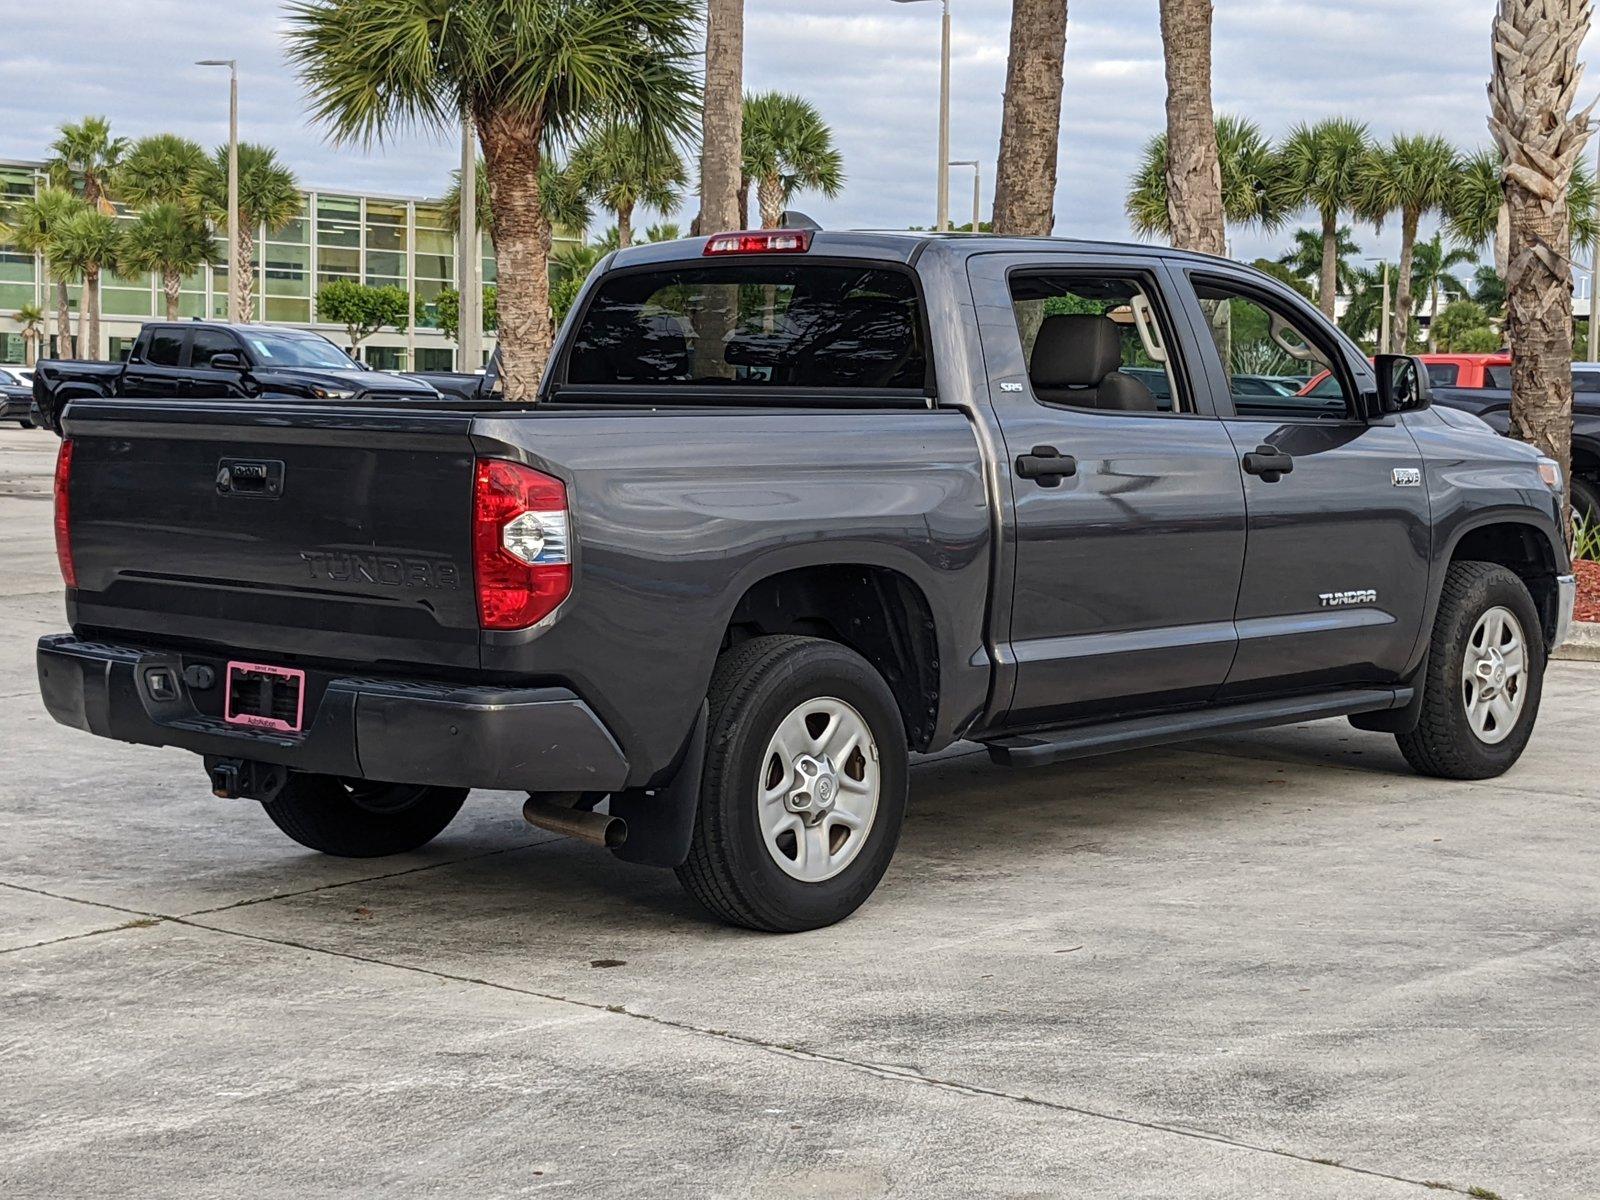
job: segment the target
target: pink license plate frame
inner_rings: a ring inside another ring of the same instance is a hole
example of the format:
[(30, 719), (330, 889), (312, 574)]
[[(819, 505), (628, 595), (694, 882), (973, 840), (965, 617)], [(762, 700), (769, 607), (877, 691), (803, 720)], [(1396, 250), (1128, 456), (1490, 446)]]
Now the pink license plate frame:
[[(305, 697), (305, 671), (264, 664), (236, 661), (230, 661), (227, 665), (225, 696), (225, 721), (230, 724), (287, 733), (300, 732), (302, 728)], [(239, 672), (252, 672), (297, 683), (294, 722), (257, 714), (233, 712), (235, 674)]]

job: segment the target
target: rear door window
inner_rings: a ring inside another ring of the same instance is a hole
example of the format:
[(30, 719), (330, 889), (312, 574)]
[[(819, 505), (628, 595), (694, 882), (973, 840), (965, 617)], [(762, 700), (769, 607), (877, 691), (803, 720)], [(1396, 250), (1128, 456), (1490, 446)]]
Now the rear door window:
[(184, 330), (169, 328), (159, 328), (152, 331), (142, 356), (144, 362), (156, 366), (176, 367), (180, 363), (184, 336)]
[(884, 266), (754, 262), (735, 265), (683, 266), (618, 274), (604, 281), (582, 315), (567, 355), (566, 380), (571, 384), (666, 386), (734, 386), (820, 390), (926, 389), (928, 368), (922, 307), (910, 273)]
[(1438, 387), (1448, 387), (1457, 385), (1460, 372), (1460, 364), (1450, 363), (1426, 363), (1430, 386)]

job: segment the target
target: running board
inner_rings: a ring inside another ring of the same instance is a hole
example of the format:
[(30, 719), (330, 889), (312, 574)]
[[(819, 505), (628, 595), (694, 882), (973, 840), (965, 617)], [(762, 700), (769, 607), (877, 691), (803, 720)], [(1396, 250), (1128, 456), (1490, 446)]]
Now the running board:
[(1016, 767), (1038, 766), (1093, 755), (1158, 746), (1228, 732), (1238, 732), (1310, 720), (1400, 708), (1410, 702), (1415, 690), (1409, 687), (1350, 690), (1282, 698), (1127, 719), (1071, 729), (1001, 737), (986, 743), (991, 760), (998, 764)]

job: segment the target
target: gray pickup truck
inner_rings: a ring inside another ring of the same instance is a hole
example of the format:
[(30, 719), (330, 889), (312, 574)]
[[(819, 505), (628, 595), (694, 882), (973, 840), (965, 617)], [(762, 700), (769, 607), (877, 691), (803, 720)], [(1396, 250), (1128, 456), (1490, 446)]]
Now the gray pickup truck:
[[(583, 836), (634, 862), (674, 868), (691, 894), (727, 921), (778, 932), (837, 922), (870, 896), (893, 855), (907, 801), (908, 757), (969, 738), (1014, 767), (1328, 716), (1394, 735), (1415, 769), (1442, 778), (1489, 778), (1514, 765), (1534, 725), (1548, 650), (1562, 637), (1574, 602), (1555, 465), (1464, 415), (1433, 407), (1416, 359), (1365, 357), (1293, 292), (1238, 264), (1153, 248), (1065, 241), (778, 230), (631, 247), (594, 272), (561, 334), (537, 405), (442, 400), (433, 406), (220, 399), (75, 399), (64, 414), (55, 526), (72, 632), (41, 639), (37, 664), (44, 703), (60, 723), (128, 742), (184, 747), (203, 756), (216, 794), (254, 799), (289, 837), (331, 855), (410, 852), (445, 830), (471, 788), (526, 791), (529, 821)], [(1308, 376), (1327, 368), (1338, 381), (1338, 401), (1235, 389), (1234, 374)]]

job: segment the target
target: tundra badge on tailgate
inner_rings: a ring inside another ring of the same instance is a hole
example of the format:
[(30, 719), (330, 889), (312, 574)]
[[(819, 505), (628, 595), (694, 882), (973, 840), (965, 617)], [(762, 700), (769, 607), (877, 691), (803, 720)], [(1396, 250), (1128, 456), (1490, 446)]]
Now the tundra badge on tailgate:
[(307, 564), (311, 579), (350, 583), (369, 583), (409, 589), (453, 590), (460, 588), (460, 573), (455, 563), (445, 559), (379, 554), (301, 551), (299, 558)]

